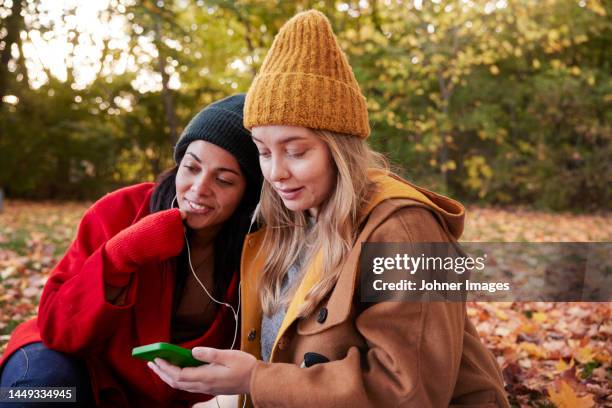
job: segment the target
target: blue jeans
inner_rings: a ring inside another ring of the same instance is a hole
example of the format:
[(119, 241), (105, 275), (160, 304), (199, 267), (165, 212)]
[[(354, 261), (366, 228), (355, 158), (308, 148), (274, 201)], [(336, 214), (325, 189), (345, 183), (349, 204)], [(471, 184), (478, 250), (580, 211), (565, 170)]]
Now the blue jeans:
[(73, 407), (87, 407), (94, 406), (89, 376), (85, 364), (74, 357), (49, 349), (41, 342), (29, 344), (15, 351), (4, 365), (4, 369), (0, 374), (0, 387), (4, 388), (13, 387), (76, 387), (76, 396), (77, 402), (10, 402), (0, 402), (0, 408), (33, 407), (41, 408), (46, 406), (57, 408), (64, 406)]

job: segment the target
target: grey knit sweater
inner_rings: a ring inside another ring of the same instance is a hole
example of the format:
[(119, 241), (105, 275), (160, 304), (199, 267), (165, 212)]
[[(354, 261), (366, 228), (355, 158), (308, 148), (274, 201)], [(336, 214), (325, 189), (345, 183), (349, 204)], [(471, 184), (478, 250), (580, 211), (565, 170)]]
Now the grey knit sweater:
[[(261, 353), (263, 361), (269, 361), (273, 345), (287, 311), (285, 307), (281, 307), (277, 312), (270, 316), (264, 315), (262, 319), (261, 336)], [(293, 286), (300, 283), (297, 281), (300, 270), (304, 261), (303, 257), (307, 251), (308, 246), (304, 244), (297, 259), (289, 268), (287, 273), (284, 278), (281, 287), (283, 297)], [(309, 231), (315, 224), (315, 219), (310, 217), (307, 219)]]

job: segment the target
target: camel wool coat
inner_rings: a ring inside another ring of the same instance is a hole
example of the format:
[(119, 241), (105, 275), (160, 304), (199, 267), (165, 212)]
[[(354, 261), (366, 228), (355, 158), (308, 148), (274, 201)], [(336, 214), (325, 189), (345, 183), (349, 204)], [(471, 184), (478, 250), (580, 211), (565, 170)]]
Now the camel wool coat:
[[(457, 240), (463, 231), (464, 209), (458, 202), (413, 185), (403, 180), (379, 171), (372, 171), (369, 176), (378, 184), (378, 191), (362, 216), (362, 227), (354, 246), (340, 267), (341, 271), (335, 287), (310, 317), (298, 318), (297, 313), (306, 295), (320, 276), (320, 259), (313, 258), (289, 306), (272, 350), (271, 362), (258, 361), (252, 373), (248, 404), (257, 407), (420, 407), (461, 407), (480, 408), (509, 407), (499, 368), (493, 356), (482, 343), (474, 327), (467, 318), (465, 302), (394, 302), (362, 303), (359, 294), (359, 255), (362, 242), (448, 242)], [(257, 291), (258, 274), (262, 269), (266, 254), (262, 244), (265, 232), (264, 228), (247, 237), (243, 251), (241, 273), (242, 318), (241, 323), (241, 348), (261, 360), (261, 326), (262, 310)], [(330, 361), (305, 368), (301, 367), (306, 352), (314, 352), (327, 357)]]

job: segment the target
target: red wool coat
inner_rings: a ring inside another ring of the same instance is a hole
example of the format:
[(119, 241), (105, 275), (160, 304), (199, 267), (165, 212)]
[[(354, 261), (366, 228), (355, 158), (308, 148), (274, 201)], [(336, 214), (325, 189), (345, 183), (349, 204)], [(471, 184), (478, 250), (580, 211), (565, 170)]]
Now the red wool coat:
[[(9, 356), (19, 348), (33, 342), (42, 341), (50, 348), (82, 357), (87, 365), (97, 405), (112, 407), (148, 407), (157, 406), (180, 407), (209, 399), (206, 395), (189, 393), (172, 389), (148, 368), (145, 362), (131, 357), (133, 347), (161, 341), (169, 342), (175, 278), (175, 263), (171, 260), (147, 264), (134, 272), (123, 307), (106, 302), (103, 276), (112, 275), (114, 267), (109, 261), (104, 245), (112, 237), (149, 214), (149, 203), (154, 183), (143, 183), (108, 194), (89, 208), (81, 221), (76, 238), (62, 259), (52, 272), (41, 297), (38, 317), (24, 323), (17, 327), (0, 362), (0, 370)], [(234, 321), (230, 311), (223, 306), (208, 330), (199, 338), (179, 345), (188, 348), (203, 346), (229, 349), (233, 337)], [(236, 304), (238, 281), (235, 273), (225, 298)], [(151, 232), (151, 243), (165, 237)]]

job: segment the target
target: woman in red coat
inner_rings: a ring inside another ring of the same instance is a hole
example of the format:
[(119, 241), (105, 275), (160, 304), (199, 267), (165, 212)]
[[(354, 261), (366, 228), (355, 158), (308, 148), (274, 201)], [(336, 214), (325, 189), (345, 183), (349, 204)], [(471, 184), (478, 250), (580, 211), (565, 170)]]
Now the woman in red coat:
[(22, 324), (15, 330), (0, 364), (0, 387), (76, 386), (77, 403), (82, 406), (188, 406), (211, 397), (179, 391), (168, 386), (148, 369), (145, 362), (131, 357), (132, 347), (158, 342), (170, 342), (190, 349), (197, 346), (236, 348), (238, 296), (238, 274), (240, 253), (251, 215), (259, 199), (261, 180), (257, 150), (242, 122), (244, 98), (242, 93), (214, 103), (197, 114), (186, 128), (175, 147), (176, 166), (161, 175), (157, 183), (144, 183), (118, 190), (105, 196), (88, 209), (80, 224), (76, 238), (51, 274), (41, 297), (38, 317)]

